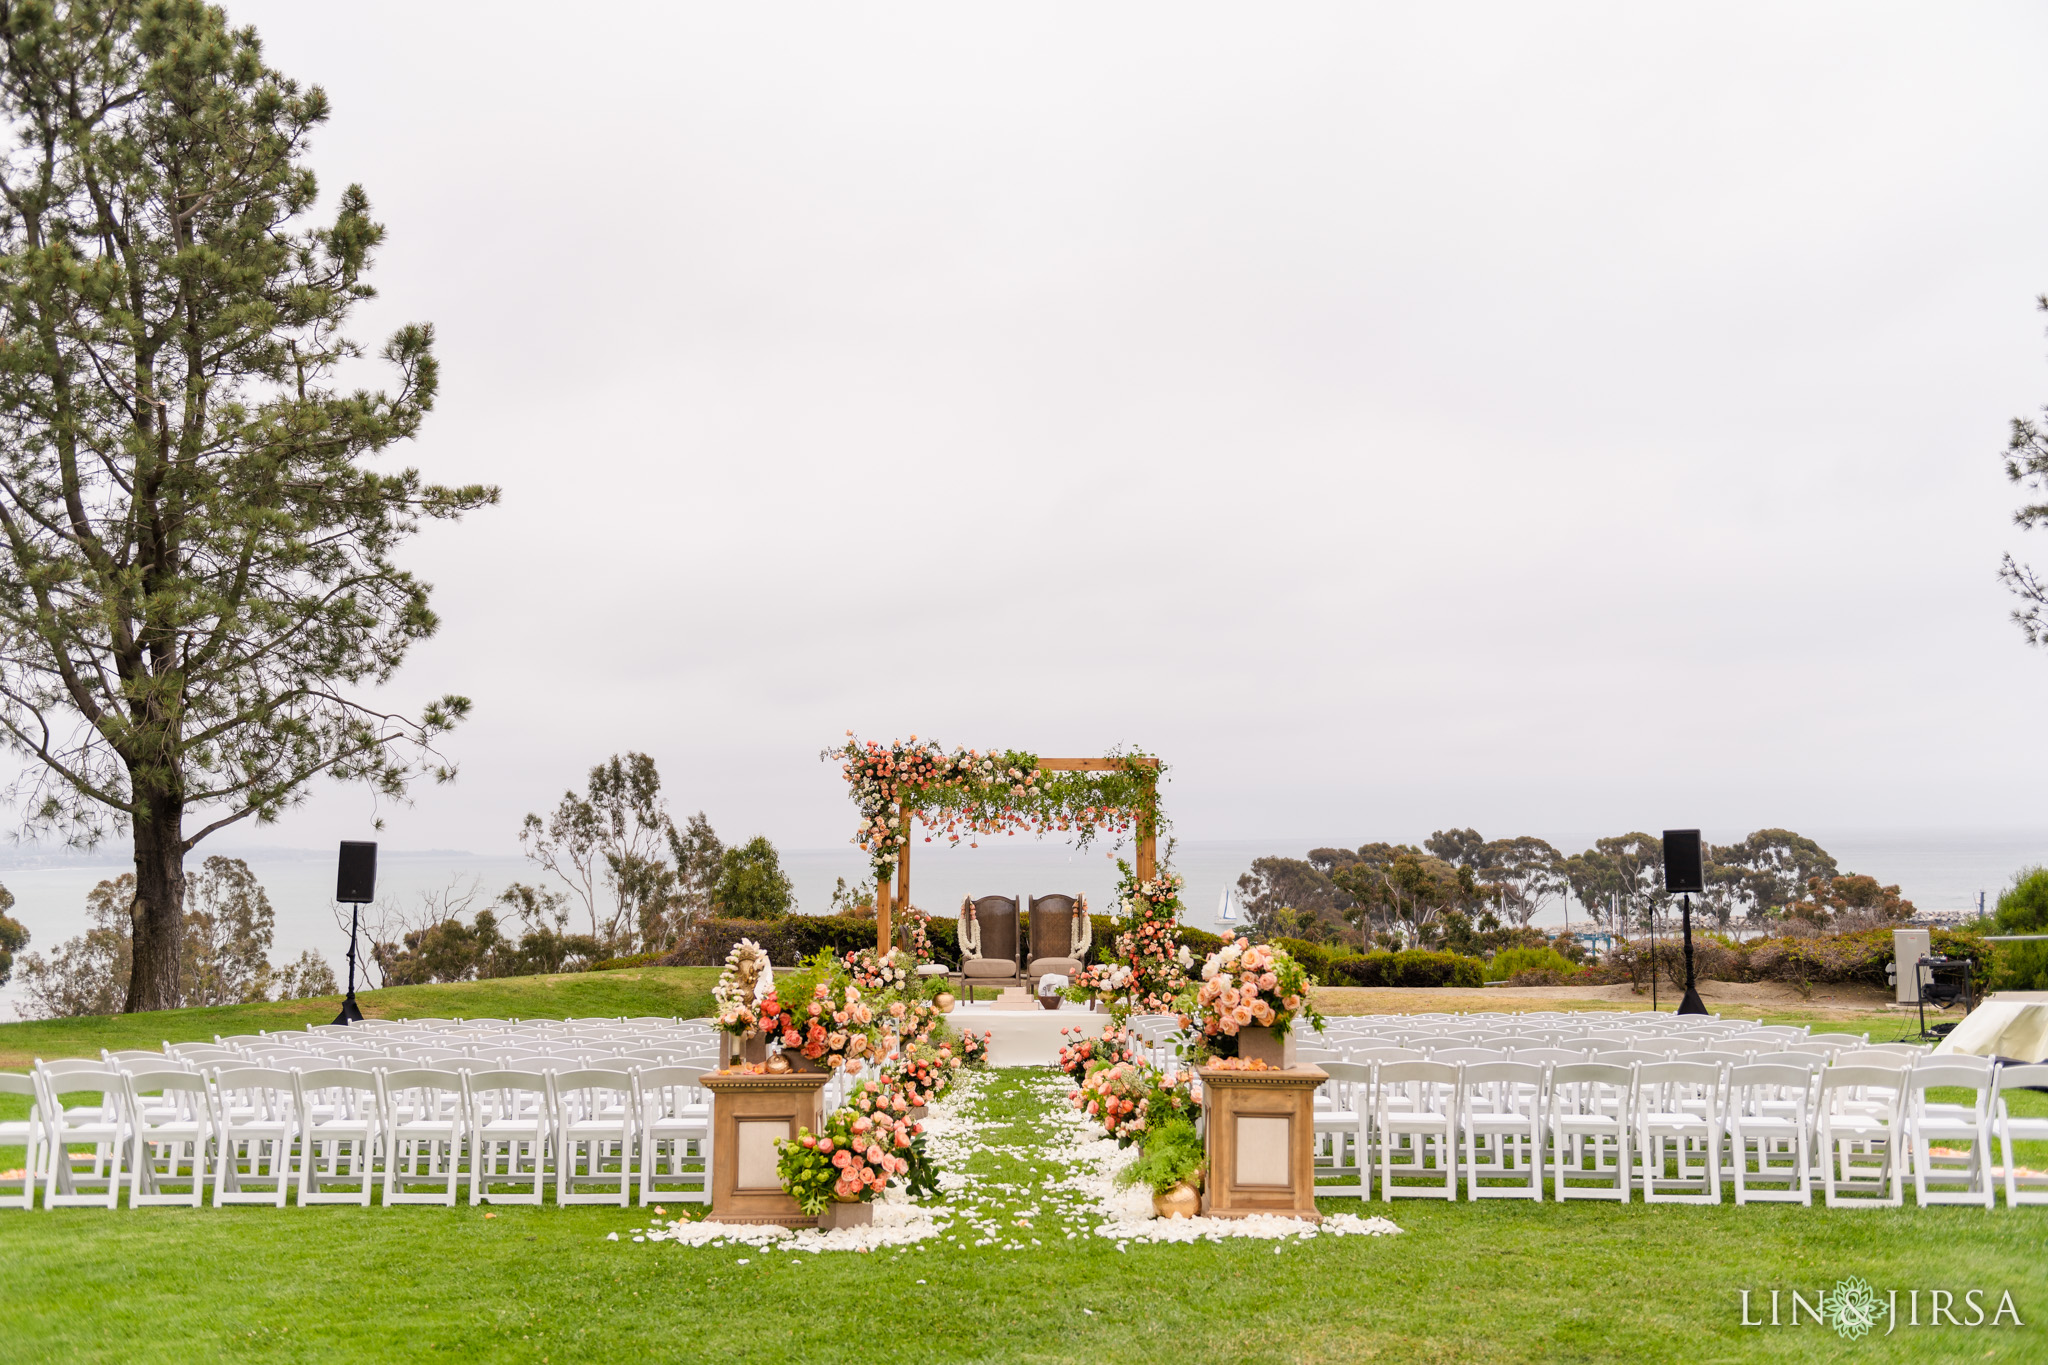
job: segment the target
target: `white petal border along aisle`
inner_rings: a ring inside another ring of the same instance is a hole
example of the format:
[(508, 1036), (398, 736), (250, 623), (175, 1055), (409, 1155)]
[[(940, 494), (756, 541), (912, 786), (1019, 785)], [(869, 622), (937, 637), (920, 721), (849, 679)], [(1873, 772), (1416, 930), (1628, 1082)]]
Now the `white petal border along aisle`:
[(1119, 1190), (1115, 1183), (1116, 1173), (1139, 1156), (1136, 1148), (1122, 1148), (1098, 1126), (1066, 1101), (1072, 1087), (1068, 1078), (1056, 1073), (1031, 1079), (1032, 1092), (1047, 1102), (1049, 1117), (1055, 1129), (1047, 1156), (1068, 1166), (1069, 1173), (1053, 1182), (1054, 1188), (1069, 1191), (1100, 1217), (1090, 1230), (1094, 1236), (1116, 1241), (1120, 1248), (1132, 1242), (1185, 1243), (1233, 1238), (1310, 1240), (1318, 1236), (1383, 1236), (1402, 1232), (1391, 1219), (1347, 1214), (1326, 1215), (1320, 1225), (1273, 1215), (1227, 1218), (1202, 1217), (1169, 1219), (1154, 1217), (1150, 1192), (1143, 1185)]
[[(1087, 1235), (1125, 1246), (1133, 1242), (1184, 1243), (1239, 1238), (1307, 1241), (1323, 1236), (1388, 1235), (1402, 1231), (1391, 1219), (1345, 1214), (1329, 1215), (1319, 1225), (1281, 1217), (1162, 1219), (1153, 1217), (1148, 1190), (1115, 1188), (1114, 1176), (1137, 1152), (1121, 1148), (1067, 1103), (1068, 1079), (1040, 1067), (967, 1074), (925, 1119), (928, 1147), (946, 1203), (918, 1205), (895, 1187), (877, 1204), (871, 1226), (831, 1231), (681, 1220), (632, 1232), (634, 1240), (711, 1248), (742, 1246), (811, 1254), (833, 1251), (926, 1250), (925, 1244), (988, 1247), (1007, 1252), (1036, 1252)], [(1025, 1114), (1008, 1105), (1009, 1117), (998, 1118), (990, 1101), (1012, 1098), (1020, 1090), (1034, 1102)]]

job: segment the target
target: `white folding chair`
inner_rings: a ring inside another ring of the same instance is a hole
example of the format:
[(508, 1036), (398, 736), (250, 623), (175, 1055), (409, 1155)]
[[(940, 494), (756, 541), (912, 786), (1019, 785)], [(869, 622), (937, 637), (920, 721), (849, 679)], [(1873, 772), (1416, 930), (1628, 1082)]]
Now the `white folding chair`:
[(697, 1093), (702, 1077), (716, 1067), (637, 1067), (630, 1072), (636, 1098), (640, 1202), (645, 1207), (658, 1196), (684, 1202), (710, 1202), (712, 1133), (709, 1107)]
[(1993, 1129), (1998, 1139), (2008, 1208), (2026, 1204), (2048, 1204), (2048, 1173), (2021, 1169), (2013, 1145), (2015, 1141), (2048, 1142), (2048, 1117), (2010, 1114), (2006, 1092), (2017, 1090), (2048, 1090), (2048, 1064), (2037, 1064), (2000, 1065), (1994, 1073)]
[[(374, 1070), (384, 1137), (383, 1203), (388, 1207), (399, 1203), (455, 1205), (464, 1149), (466, 1103), (462, 1073), (431, 1068)], [(438, 1191), (416, 1191), (409, 1186), (440, 1186)]]
[[(1809, 1123), (1815, 1074), (1804, 1065), (1786, 1066), (1766, 1061), (1753, 1061), (1730, 1069), (1728, 1080), (1728, 1120), (1736, 1204), (1757, 1201), (1811, 1203), (1811, 1165), (1809, 1159)], [(1749, 1168), (1753, 1150), (1755, 1169)]]
[(0, 1208), (13, 1207), (32, 1209), (35, 1204), (35, 1184), (42, 1171), (44, 1118), (42, 1114), (37, 1083), (32, 1075), (13, 1072), (0, 1072), (0, 1093), (28, 1098), (29, 1108), (26, 1119), (0, 1121), (0, 1147), (22, 1146), (26, 1151), (20, 1180), (0, 1176), (0, 1192), (19, 1186), (19, 1194), (0, 1194)]
[[(102, 1062), (65, 1059), (54, 1062), (37, 1062), (34, 1078), (39, 1090), (37, 1101), (45, 1122), (45, 1208), (69, 1206), (118, 1207), (122, 1158), (127, 1142), (121, 1077)], [(66, 1096), (94, 1095), (96, 1102), (64, 1106)], [(71, 1147), (91, 1144), (91, 1153), (73, 1153)]]
[(1635, 1102), (1636, 1142), (1644, 1202), (1721, 1203), (1722, 1135), (1721, 1095), (1724, 1072), (1719, 1063), (1672, 1060), (1638, 1065)]
[[(1380, 1159), (1381, 1198), (1388, 1202), (1396, 1198), (1440, 1198), (1454, 1202), (1457, 1192), (1459, 1066), (1432, 1061), (1400, 1061), (1375, 1064), (1373, 1123)], [(1395, 1185), (1396, 1178), (1432, 1183)]]
[(371, 1205), (382, 1126), (377, 1078), (369, 1071), (343, 1067), (294, 1072), (296, 1110), (300, 1117), (299, 1203), (302, 1207), (317, 1203), (354, 1203), (366, 1207)]
[[(201, 1208), (206, 1184), (206, 1163), (214, 1134), (206, 1078), (194, 1072), (153, 1067), (143, 1073), (123, 1072), (124, 1092), (131, 1135), (130, 1208), (170, 1204)], [(170, 1188), (181, 1183), (189, 1187), (183, 1192)]]
[(1468, 1202), (1491, 1197), (1542, 1200), (1544, 1172), (1544, 1122), (1546, 1069), (1543, 1065), (1514, 1061), (1469, 1062), (1461, 1067), (1456, 1107), (1464, 1140), (1463, 1164)]
[[(1990, 1172), (1991, 1147), (1990, 1104), (1994, 1088), (1990, 1059), (1951, 1055), (1918, 1060), (1904, 1076), (1905, 1118), (1912, 1158), (1916, 1202), (1922, 1207), (1932, 1204), (1980, 1204), (1988, 1210), (1993, 1207), (1995, 1187)], [(1938, 1088), (1968, 1089), (1974, 1098), (1967, 1104), (1930, 1101), (1928, 1091)], [(1967, 1150), (1957, 1151), (1951, 1143), (1968, 1143)], [(1936, 1140), (1945, 1145), (1936, 1151)]]
[[(1371, 1170), (1370, 1139), (1371, 1117), (1371, 1066), (1341, 1059), (1317, 1063), (1330, 1078), (1325, 1087), (1329, 1097), (1327, 1106), (1318, 1106), (1313, 1117), (1319, 1150), (1327, 1140), (1328, 1164), (1320, 1168), (1317, 1174), (1337, 1177), (1337, 1183), (1317, 1185), (1316, 1196), (1370, 1198)], [(1342, 1183), (1346, 1175), (1356, 1176), (1354, 1183)]]
[[(553, 1127), (556, 1173), (556, 1201), (558, 1205), (615, 1203), (622, 1208), (629, 1205), (632, 1185), (634, 1085), (629, 1073), (605, 1068), (546, 1073)], [(615, 1160), (616, 1172), (605, 1168)], [(616, 1192), (600, 1188), (616, 1184)]]
[[(470, 1156), (470, 1202), (542, 1204), (548, 1163), (550, 1130), (547, 1080), (543, 1073), (515, 1070), (462, 1072)], [(493, 1191), (493, 1184), (515, 1186), (511, 1191)]]
[(292, 1073), (264, 1067), (222, 1067), (215, 1068), (209, 1093), (213, 1108), (213, 1128), (217, 1144), (214, 1207), (235, 1203), (257, 1203), (285, 1207), (292, 1184), (292, 1162), (297, 1133), (297, 1113)]
[(1897, 1207), (1903, 1204), (1899, 1072), (1888, 1068), (1837, 1064), (1820, 1073), (1817, 1101), (1818, 1143), (1826, 1207)]
[(1631, 1138), (1634, 1067), (1590, 1060), (1554, 1066), (1550, 1069), (1548, 1138), (1551, 1154), (1556, 1199), (1602, 1199), (1628, 1203), (1632, 1192)]

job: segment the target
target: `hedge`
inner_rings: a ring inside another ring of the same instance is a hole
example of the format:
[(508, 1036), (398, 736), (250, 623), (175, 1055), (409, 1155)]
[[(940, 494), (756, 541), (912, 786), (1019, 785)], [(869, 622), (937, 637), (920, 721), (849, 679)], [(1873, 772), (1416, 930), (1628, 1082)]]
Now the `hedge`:
[[(1853, 984), (1887, 987), (1886, 970), (1893, 960), (1894, 946), (1891, 928), (1878, 928), (1849, 933), (1782, 937), (1740, 942), (1714, 935), (1694, 935), (1694, 971), (1698, 979), (1744, 982), (1782, 982), (1804, 985)], [(1934, 927), (1931, 933), (1932, 952), (1970, 960), (1980, 989), (1991, 974), (1995, 948), (1973, 933)], [(1652, 950), (1647, 938), (1618, 943), (1604, 958), (1602, 975), (1646, 985)], [(1683, 980), (1683, 944), (1675, 937), (1658, 939), (1654, 955), (1660, 977), (1675, 982)]]
[[(875, 921), (870, 917), (797, 915), (772, 920), (708, 919), (692, 927), (669, 953), (610, 960), (599, 965), (605, 969), (659, 962), (664, 965), (722, 965), (733, 944), (746, 937), (767, 949), (772, 963), (793, 964), (826, 947), (840, 955), (875, 944)], [(935, 961), (956, 969), (961, 961), (956, 918), (932, 916), (927, 925)], [(1092, 964), (1112, 961), (1118, 921), (1108, 916), (1091, 915), (1092, 943), (1087, 958)], [(1183, 925), (1178, 934), (1198, 961), (1221, 946), (1220, 936)]]
[(1399, 952), (1378, 952), (1330, 959), (1330, 969), (1339, 980), (1331, 983), (1371, 987), (1456, 987), (1481, 988), (1484, 982), (1485, 964), (1476, 958), (1445, 952), (1407, 950)]

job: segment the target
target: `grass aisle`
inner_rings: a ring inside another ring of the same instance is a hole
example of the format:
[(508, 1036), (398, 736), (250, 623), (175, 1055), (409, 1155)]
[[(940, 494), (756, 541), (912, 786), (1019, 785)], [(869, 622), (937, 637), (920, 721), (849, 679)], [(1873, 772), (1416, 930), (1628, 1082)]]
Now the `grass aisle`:
[[(1820, 1208), (1398, 1203), (1399, 1237), (1118, 1246), (1091, 1233), (1093, 1214), (1051, 1183), (1069, 1172), (1039, 1155), (1061, 1087), (1047, 1071), (996, 1072), (968, 1102), (981, 1123), (942, 1233), (919, 1250), (796, 1256), (737, 1245), (713, 1249), (605, 1239), (648, 1223), (639, 1208), (87, 1210), (0, 1214), (0, 1358), (9, 1361), (705, 1360), (1186, 1362), (1198, 1352), (1240, 1361), (1622, 1361), (2043, 1359), (2048, 1301), (2039, 1273), (2048, 1209), (1851, 1211)], [(1829, 1289), (1851, 1274), (1882, 1288), (2013, 1289), (2025, 1329), (1907, 1329), (1850, 1345), (1825, 1327), (1742, 1328), (1737, 1290)], [(1361, 1212), (1357, 1201), (1327, 1200), (1327, 1212)]]

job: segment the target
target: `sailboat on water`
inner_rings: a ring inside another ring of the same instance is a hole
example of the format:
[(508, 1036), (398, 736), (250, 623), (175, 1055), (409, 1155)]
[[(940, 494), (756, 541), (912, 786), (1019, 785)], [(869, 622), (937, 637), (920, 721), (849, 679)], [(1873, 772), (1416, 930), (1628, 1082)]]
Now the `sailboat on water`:
[(1222, 893), (1217, 914), (1217, 923), (1227, 925), (1242, 923), (1242, 902), (1239, 892), (1234, 888), (1226, 888)]

